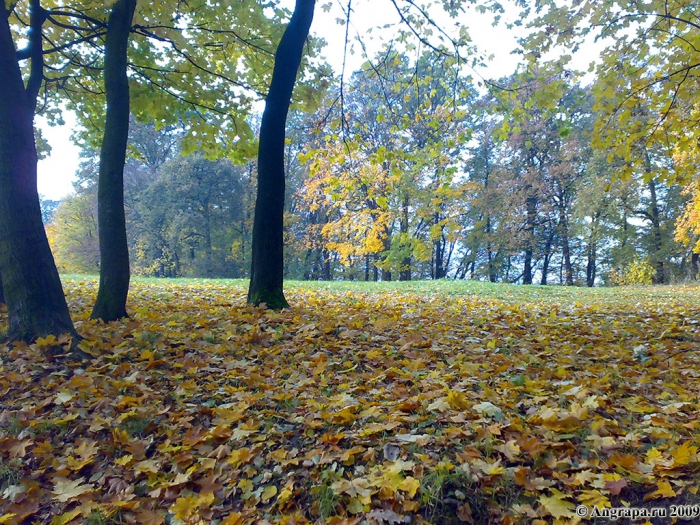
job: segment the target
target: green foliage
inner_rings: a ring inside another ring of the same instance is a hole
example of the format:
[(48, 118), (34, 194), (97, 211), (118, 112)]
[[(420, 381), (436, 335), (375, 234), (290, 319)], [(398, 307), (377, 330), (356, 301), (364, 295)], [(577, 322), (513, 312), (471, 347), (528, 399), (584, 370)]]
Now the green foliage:
[(7, 461), (0, 460), (0, 489), (4, 489), (9, 486), (18, 484), (21, 479), (21, 471), (22, 463), (18, 458)]
[(697, 93), (696, 80), (700, 67), (697, 41), (696, 2), (684, 0), (672, 4), (658, 0), (640, 3), (611, 0), (603, 2), (590, 0), (564, 5), (551, 0), (539, 2), (533, 18), (531, 5), (523, 3), (523, 18), (529, 17), (529, 26), (533, 31), (522, 43), (525, 54), (532, 65), (538, 63), (541, 56), (554, 48), (577, 51), (588, 39), (608, 39), (600, 61), (590, 67), (598, 75), (594, 87), (597, 115), (593, 145), (607, 153), (609, 160), (620, 160), (619, 173), (625, 175), (644, 168), (645, 158), (639, 146), (666, 148), (675, 161), (673, 169), (662, 168), (657, 173), (658, 178), (685, 181), (696, 171), (686, 153), (694, 149), (700, 135), (695, 121)]

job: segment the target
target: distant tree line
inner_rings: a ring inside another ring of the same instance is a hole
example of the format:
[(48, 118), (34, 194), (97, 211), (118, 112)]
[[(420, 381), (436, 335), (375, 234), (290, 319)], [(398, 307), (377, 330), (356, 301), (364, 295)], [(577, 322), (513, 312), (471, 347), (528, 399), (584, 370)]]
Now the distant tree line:
[[(458, 76), (460, 72), (426, 54), (415, 65), (390, 50), (377, 60), (384, 68), (356, 72), (344, 88), (344, 107), (338, 107), (336, 92), (312, 114), (297, 112), (290, 117), (287, 144), (285, 224), (285, 276), (294, 279), (398, 280), (452, 278), (540, 284), (580, 285), (677, 282), (698, 276), (698, 258), (691, 248), (675, 240), (676, 225), (690, 202), (680, 186), (663, 184), (653, 173), (669, 163), (664, 151), (646, 148), (647, 167), (625, 178), (616, 177), (616, 164), (590, 145), (595, 115), (591, 90), (580, 86), (567, 71), (539, 72), (529, 79), (514, 77), (502, 79), (502, 85), (522, 85), (513, 99), (481, 92)], [(200, 154), (183, 157), (178, 146), (182, 130), (132, 123), (129, 145), (131, 155), (125, 167), (125, 205), (131, 267), (135, 274), (162, 277), (248, 277), (257, 163), (234, 164), (228, 161), (210, 161)], [(100, 265), (96, 223), (96, 168), (94, 152), (86, 151), (75, 194), (61, 202), (47, 231), (61, 271), (97, 273)], [(558, 98), (537, 102), (544, 77), (549, 86), (559, 85)]]

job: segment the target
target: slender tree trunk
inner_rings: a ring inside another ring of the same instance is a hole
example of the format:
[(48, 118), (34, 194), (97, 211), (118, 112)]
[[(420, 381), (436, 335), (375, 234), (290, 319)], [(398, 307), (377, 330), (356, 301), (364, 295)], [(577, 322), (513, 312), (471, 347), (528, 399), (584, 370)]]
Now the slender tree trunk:
[[(408, 241), (409, 225), (409, 198), (407, 194), (404, 197), (402, 208), (402, 218), (400, 228), (401, 233), (404, 234), (404, 240)], [(399, 274), (399, 281), (411, 281), (411, 256), (409, 252), (409, 256), (402, 258), (401, 267)]]
[(536, 218), (536, 198), (532, 196), (528, 196), (526, 200), (527, 215), (525, 231), (526, 233), (526, 244), (524, 265), (523, 278), (523, 284), (529, 285), (532, 284), (533, 272), (532, 262), (534, 247), (534, 230)]
[(127, 66), (128, 41), (137, 0), (117, 0), (114, 4), (109, 18), (105, 46), (105, 58), (104, 73), (107, 104), (104, 135), (101, 148), (98, 187), (98, 218), (100, 253), (100, 281), (97, 299), (90, 317), (108, 322), (127, 317), (126, 306), (130, 277), (129, 259), (124, 208), (124, 171), (129, 125), (130, 101)]
[(8, 309), (8, 340), (32, 341), (39, 337), (69, 333), (77, 340), (78, 336), (71, 321), (60, 280), (44, 229), (37, 189), (37, 155), (34, 137), (33, 120), (37, 97), (43, 78), (43, 56), (41, 36), (41, 26), (44, 16), (38, 0), (32, 0), (31, 27), (28, 35), (31, 63), (30, 78), (25, 88), (9, 26), (6, 4), (0, 1), (0, 116), (0, 273)]
[(573, 286), (573, 270), (571, 260), (571, 255), (568, 225), (563, 209), (561, 210), (560, 225), (559, 224), (562, 241), (562, 255), (566, 281), (565, 282), (566, 286)]
[(204, 224), (204, 233), (205, 255), (205, 276), (209, 278), (213, 277), (213, 251), (211, 233), (211, 216), (209, 208), (209, 203), (208, 199), (204, 199), (204, 208), (203, 212)]
[(693, 252), (691, 255), (691, 280), (698, 280), (698, 274), (700, 271), (700, 254)]
[(654, 253), (652, 256), (656, 272), (653, 281), (654, 284), (662, 284), (666, 282), (665, 268), (662, 251), (663, 249), (663, 238), (661, 228), (661, 223), (655, 182), (652, 177), (648, 183), (648, 188), (650, 192), (651, 202), (650, 216), (652, 224), (653, 244)]
[(494, 260), (492, 248), (491, 237), (491, 219), (488, 214), (486, 218), (485, 231), (487, 241), (486, 244), (487, 259), (488, 275), (489, 281), (493, 283), (497, 282), (497, 275)]
[(551, 256), (551, 247), (553, 239), (552, 233), (547, 238), (545, 248), (542, 268), (542, 272), (540, 284), (544, 286), (548, 284), (547, 281)]
[(596, 273), (596, 263), (597, 247), (596, 242), (591, 240), (588, 245), (587, 250), (586, 283), (587, 287), (593, 287), (595, 283)]
[(276, 51), (274, 70), (261, 124), (258, 158), (258, 185), (253, 228), (251, 277), (248, 295), (248, 302), (255, 305), (265, 302), (270, 308), (279, 309), (289, 306), (283, 292), (284, 257), (283, 224), (285, 185), (284, 158), (286, 121), (296, 77), (301, 63), (304, 44), (307, 38), (314, 14), (315, 0), (296, 0), (294, 12)]
[(331, 271), (331, 267), (330, 252), (327, 250), (322, 250), (321, 254), (322, 256), (323, 280), (328, 281), (332, 279)]

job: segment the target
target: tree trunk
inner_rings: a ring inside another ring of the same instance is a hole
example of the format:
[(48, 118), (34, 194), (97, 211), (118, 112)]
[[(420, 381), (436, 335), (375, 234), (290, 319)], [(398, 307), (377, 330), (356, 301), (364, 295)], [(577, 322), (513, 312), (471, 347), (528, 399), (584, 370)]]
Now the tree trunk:
[(205, 277), (210, 278), (214, 277), (213, 268), (213, 250), (211, 232), (211, 216), (209, 208), (209, 199), (204, 199), (203, 207), (204, 231), (205, 265)]
[(541, 275), (541, 279), (540, 284), (543, 286), (547, 285), (548, 274), (549, 270), (549, 266), (551, 258), (551, 249), (552, 237), (551, 234), (546, 243), (545, 248), (542, 268)]
[(523, 278), (523, 284), (528, 285), (532, 284), (533, 274), (533, 268), (532, 263), (534, 243), (534, 230), (536, 218), (536, 198), (532, 196), (528, 196), (526, 200), (527, 216), (525, 229), (526, 235), (526, 244), (524, 265)]
[(652, 255), (652, 259), (656, 272), (653, 281), (654, 284), (662, 284), (666, 282), (665, 268), (662, 251), (663, 249), (663, 241), (660, 216), (655, 182), (652, 177), (647, 184), (650, 192), (651, 202), (650, 216), (652, 224), (654, 254)]
[(0, 273), (8, 309), (8, 340), (32, 341), (39, 337), (69, 333), (77, 340), (78, 336), (72, 323), (59, 277), (44, 229), (37, 189), (37, 154), (34, 137), (33, 120), (36, 99), (43, 77), (43, 59), (41, 33), (43, 14), (38, 0), (33, 0), (31, 28), (28, 36), (32, 62), (30, 78), (25, 88), (9, 26), (6, 4), (0, 1), (0, 116)]
[(566, 286), (573, 286), (573, 270), (571, 260), (571, 254), (569, 236), (568, 223), (564, 215), (564, 211), (562, 209), (562, 216), (560, 220), (560, 232), (562, 239), (562, 253), (565, 276), (565, 282)]
[[(408, 241), (409, 223), (409, 198), (407, 194), (404, 197), (402, 208), (402, 218), (400, 226), (400, 230), (403, 235), (404, 241)], [(399, 281), (411, 281), (411, 257), (410, 252), (408, 256), (402, 259), (399, 275)]]
[(255, 304), (266, 303), (269, 308), (280, 309), (289, 306), (283, 292), (284, 257), (283, 224), (285, 188), (284, 153), (285, 149), (285, 126), (294, 86), (302, 57), (304, 44), (307, 38), (314, 14), (315, 0), (296, 0), (293, 14), (276, 51), (274, 70), (261, 123), (258, 159), (258, 185), (253, 228), (251, 277), (247, 303)]
[(323, 276), (323, 280), (328, 281), (332, 280), (331, 269), (331, 263), (330, 252), (325, 249), (321, 251), (322, 260)]
[(485, 228), (485, 232), (487, 241), (486, 245), (487, 261), (488, 275), (489, 281), (493, 283), (497, 282), (497, 275), (492, 248), (491, 237), (491, 218), (487, 215)]
[(596, 242), (590, 241), (587, 248), (587, 256), (586, 279), (586, 283), (587, 287), (593, 287), (595, 283), (596, 273), (596, 263), (597, 247)]
[(691, 280), (698, 280), (698, 274), (700, 271), (700, 254), (693, 252), (691, 255)]
[(100, 254), (100, 280), (97, 299), (90, 317), (108, 322), (127, 317), (126, 306), (130, 277), (129, 259), (125, 219), (123, 178), (129, 127), (130, 101), (127, 68), (128, 41), (137, 0), (116, 0), (109, 17), (105, 46), (105, 58), (104, 73), (107, 104), (104, 135), (101, 148), (98, 187), (98, 219)]

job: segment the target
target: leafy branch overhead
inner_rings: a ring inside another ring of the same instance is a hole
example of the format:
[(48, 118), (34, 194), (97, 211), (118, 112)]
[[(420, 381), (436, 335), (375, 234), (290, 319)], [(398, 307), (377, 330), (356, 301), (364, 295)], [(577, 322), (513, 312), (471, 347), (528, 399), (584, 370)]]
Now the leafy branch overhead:
[[(268, 9), (260, 2), (246, 1), (232, 5), (214, 4), (191, 5), (180, 2), (139, 2), (134, 16), (128, 66), (131, 95), (131, 112), (139, 120), (155, 121), (159, 126), (187, 123), (183, 146), (189, 151), (203, 149), (219, 156), (227, 154), (233, 158), (248, 158), (252, 156), (255, 138), (248, 122), (253, 102), (263, 97), (269, 83), (275, 43), (280, 37), (289, 12), (283, 9)], [(102, 70), (107, 20), (111, 7), (101, 2), (84, 2), (79, 5), (62, 8), (45, 5), (43, 25), (45, 72), (41, 89), (42, 111), (60, 121), (60, 109), (63, 103), (76, 111), (83, 127), (80, 137), (83, 143), (93, 146), (100, 143), (104, 116)], [(296, 95), (305, 104), (313, 104), (312, 91), (322, 90), (330, 71), (315, 58), (321, 44), (313, 38), (306, 49), (307, 74)], [(11, 14), (10, 23), (18, 39), (25, 33), (30, 14), (28, 2), (17, 2)]]

